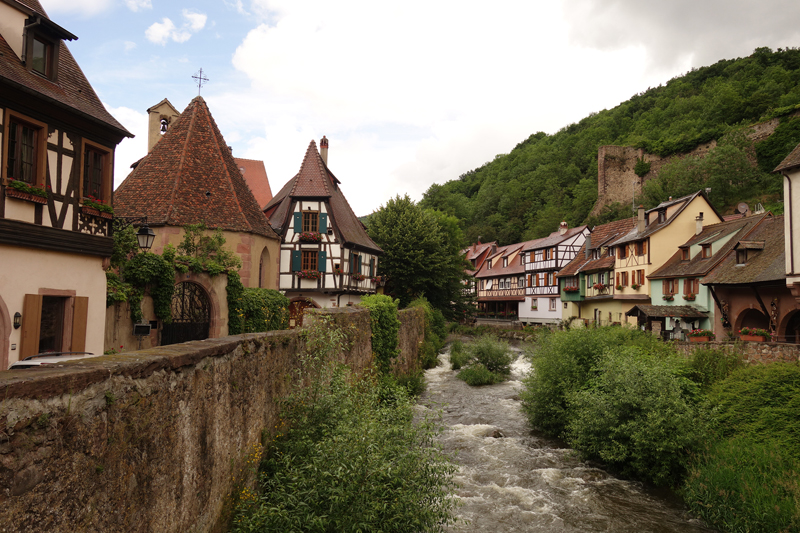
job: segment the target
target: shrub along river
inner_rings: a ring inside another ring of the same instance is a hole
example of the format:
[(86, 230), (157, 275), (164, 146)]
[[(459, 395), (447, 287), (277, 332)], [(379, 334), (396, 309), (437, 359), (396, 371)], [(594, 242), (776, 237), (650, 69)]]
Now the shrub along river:
[(597, 466), (583, 462), (570, 450), (557, 441), (543, 437), (532, 431), (520, 407), (519, 393), (522, 387), (522, 380), (530, 370), (530, 364), (522, 355), (513, 363), (511, 377), (505, 383), (473, 388), (455, 377), (457, 372), (450, 370), (449, 353), (442, 353), (438, 367), (426, 371), (427, 389), (419, 401), (423, 409), (442, 409), (445, 429), (440, 438), (446, 452), (453, 454), (459, 467), (456, 479), (460, 485), (457, 495), (463, 505), (456, 512), (462, 520), (452, 531), (533, 532), (539, 531), (551, 533), (570, 532), (659, 533), (710, 532), (700, 521), (689, 519), (677, 498), (647, 489), (638, 483), (617, 479)]

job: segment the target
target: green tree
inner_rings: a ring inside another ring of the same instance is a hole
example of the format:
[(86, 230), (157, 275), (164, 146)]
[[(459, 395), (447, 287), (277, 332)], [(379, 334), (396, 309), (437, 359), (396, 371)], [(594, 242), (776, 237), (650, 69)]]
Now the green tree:
[(466, 278), (465, 269), (470, 266), (459, 253), (464, 239), (457, 218), (437, 211), (424, 210), (406, 196), (390, 200), (370, 217), (368, 232), (370, 236), (385, 252), (379, 263), (379, 274), (387, 276), (387, 292), (400, 300), (401, 307), (406, 307), (413, 299), (424, 295), (433, 307), (443, 312), (447, 318), (453, 318), (467, 307), (462, 292)]

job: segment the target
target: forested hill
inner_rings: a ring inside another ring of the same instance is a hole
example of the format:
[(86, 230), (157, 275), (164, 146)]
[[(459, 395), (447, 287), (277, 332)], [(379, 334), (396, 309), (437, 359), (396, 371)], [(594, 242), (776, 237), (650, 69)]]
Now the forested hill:
[[(719, 143), (704, 160), (685, 158), (666, 165), (659, 173), (659, 179), (647, 182), (640, 201), (649, 207), (670, 195), (676, 196), (713, 183), (712, 201), (722, 210), (742, 200), (778, 199), (781, 189), (781, 178), (769, 173), (800, 141), (800, 121), (795, 112), (800, 109), (800, 49), (757, 49), (749, 57), (723, 61), (690, 72), (640, 94), (614, 108), (596, 113), (551, 135), (536, 132), (509, 152), (443, 185), (433, 184), (424, 195), (421, 206), (440, 210), (460, 218), (467, 242), (497, 240), (501, 245), (541, 237), (557, 229), (559, 221), (567, 220), (571, 227), (583, 223), (598, 223), (630, 215), (631, 206), (613, 205), (598, 217), (586, 220), (597, 198), (597, 150), (601, 145), (622, 145), (643, 148), (646, 152), (663, 156), (688, 152), (701, 143), (716, 139)], [(746, 137), (749, 126), (779, 116), (780, 124), (772, 136), (754, 146)], [(758, 165), (747, 164), (757, 157)]]

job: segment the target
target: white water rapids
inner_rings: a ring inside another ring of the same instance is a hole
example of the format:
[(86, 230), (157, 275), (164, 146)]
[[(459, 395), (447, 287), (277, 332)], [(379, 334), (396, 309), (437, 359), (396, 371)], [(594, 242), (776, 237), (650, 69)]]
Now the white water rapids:
[(509, 381), (491, 386), (471, 387), (455, 377), (456, 372), (450, 370), (449, 353), (442, 353), (439, 367), (426, 371), (427, 389), (420, 399), (420, 409), (441, 409), (445, 430), (440, 438), (445, 450), (454, 455), (459, 468), (456, 479), (460, 486), (456, 494), (463, 505), (457, 511), (462, 521), (450, 531), (491, 532), (562, 532), (667, 533), (710, 532), (700, 521), (689, 519), (679, 504), (653, 491), (646, 490), (641, 484), (617, 479), (600, 469), (580, 461), (572, 451), (556, 441), (533, 433), (520, 407), (519, 393), (522, 387), (521, 381), (530, 370), (530, 363), (521, 355), (512, 366), (512, 375)]

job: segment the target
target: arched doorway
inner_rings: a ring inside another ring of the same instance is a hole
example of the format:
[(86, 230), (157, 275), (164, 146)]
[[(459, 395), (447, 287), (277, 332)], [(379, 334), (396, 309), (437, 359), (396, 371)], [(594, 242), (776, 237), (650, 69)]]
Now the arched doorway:
[(290, 318), (289, 324), (290, 329), (292, 329), (303, 326), (303, 317), (306, 309), (311, 308), (319, 308), (314, 302), (304, 298), (300, 298), (291, 301), (289, 306)]
[(795, 344), (800, 344), (800, 311), (794, 311), (787, 317), (788, 319), (783, 333), (785, 340), (785, 342)]
[(274, 270), (268, 247), (264, 247), (261, 254), (259, 264), (259, 282), (258, 287), (263, 288), (273, 289), (277, 288), (274, 272)]
[(176, 285), (173, 294), (171, 307), (172, 323), (163, 325), (161, 345), (167, 345), (196, 340), (202, 340), (208, 338), (209, 334), (211, 317), (211, 306), (209, 298), (204, 289), (198, 284), (191, 282), (181, 282)]
[(770, 323), (768, 317), (760, 311), (753, 309), (745, 309), (737, 318), (736, 332), (745, 327), (769, 330)]

